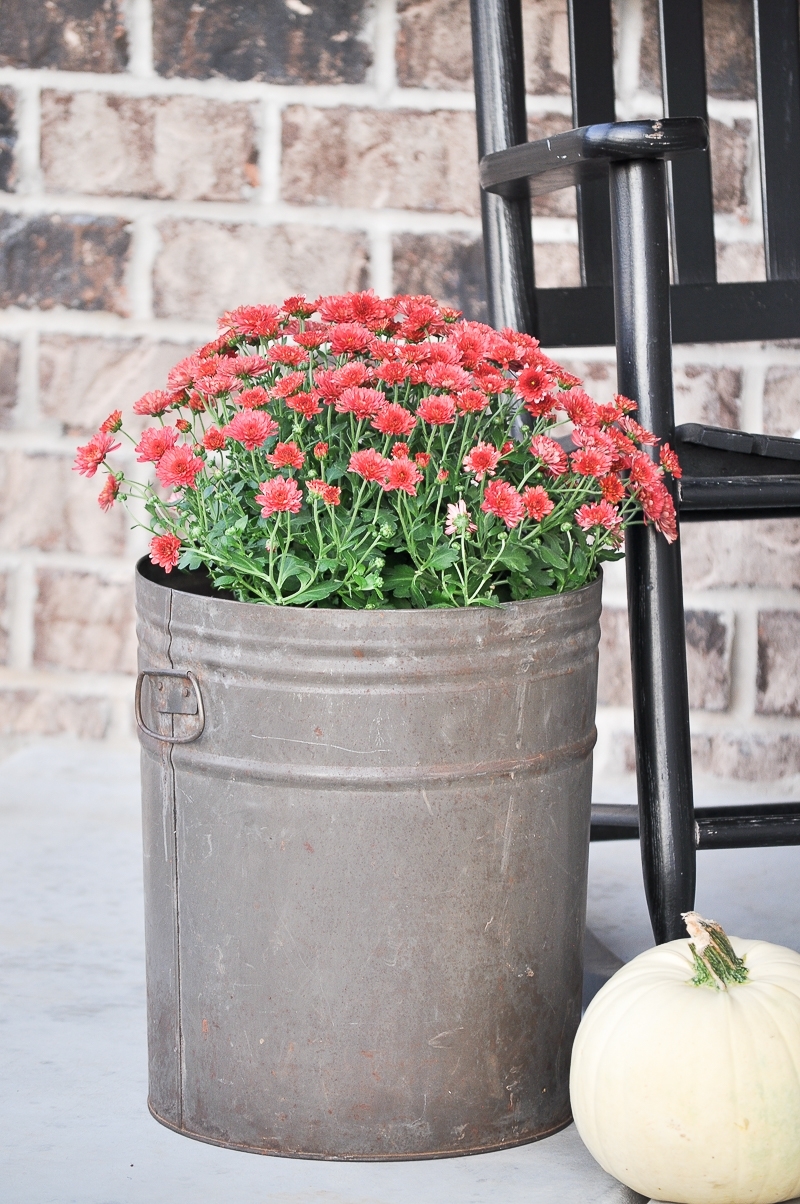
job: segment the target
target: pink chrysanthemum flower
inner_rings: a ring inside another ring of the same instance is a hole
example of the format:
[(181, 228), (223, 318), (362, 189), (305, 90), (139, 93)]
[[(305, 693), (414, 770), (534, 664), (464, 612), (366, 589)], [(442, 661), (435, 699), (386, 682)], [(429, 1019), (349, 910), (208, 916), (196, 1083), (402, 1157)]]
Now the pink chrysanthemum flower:
[(279, 327), (280, 311), (278, 307), (273, 305), (245, 305), (223, 314), (218, 323), (220, 329), (224, 332), (231, 332), (236, 335), (269, 338), (278, 333)]
[(383, 487), (385, 491), (400, 490), (411, 496), (416, 496), (416, 485), (423, 480), (423, 476), (412, 461), (408, 458), (393, 459), (389, 464), (387, 478)]
[(407, 364), (400, 362), (386, 362), (375, 372), (376, 378), (388, 385), (397, 385), (407, 380), (410, 374), (410, 368)]
[(500, 453), (497, 448), (490, 444), (483, 442), (478, 442), (465, 457), (463, 461), (464, 468), (473, 475), (475, 482), (479, 483), (485, 475), (494, 476), (500, 457)]
[(260, 447), (279, 430), (278, 423), (269, 415), (261, 411), (246, 411), (236, 415), (230, 423), (223, 428), (225, 435), (242, 444), (247, 450), (252, 451)]
[(414, 462), (421, 468), (427, 468), (431, 461), (431, 454), (424, 452), (419, 452), (414, 455)]
[(265, 457), (275, 468), (288, 467), (302, 469), (304, 462), (304, 456), (294, 441), (284, 443), (278, 442), (275, 446), (273, 453)]
[(314, 457), (320, 460), (326, 458), (329, 452), (329, 443), (321, 441), (314, 446), (313, 451)]
[(105, 433), (116, 433), (122, 427), (122, 412), (119, 410), (114, 410), (103, 422), (100, 427), (100, 432)]
[(302, 494), (293, 478), (286, 478), (278, 476), (260, 484), (260, 492), (255, 495), (256, 502), (262, 506), (261, 512), (263, 517), (268, 517), (274, 513), (283, 512), (298, 513), (302, 504)]
[(527, 516), (535, 521), (540, 522), (553, 510), (555, 504), (546, 491), (542, 486), (526, 487), (522, 493), (522, 500)]
[(659, 454), (660, 462), (662, 466), (673, 478), (678, 479), (682, 478), (682, 470), (677, 455), (668, 443), (664, 443)]
[(468, 509), (464, 500), (460, 498), (458, 504), (448, 504), (445, 529), (445, 535), (463, 535), (476, 531), (477, 527), (475, 523), (471, 522), (471, 513)]
[(315, 494), (321, 498), (325, 504), (336, 506), (340, 504), (341, 496), (341, 488), (320, 480), (314, 479), (306, 482), (307, 490), (311, 493)]
[(138, 415), (155, 416), (165, 412), (174, 402), (173, 394), (159, 390), (154, 390), (143, 395), (133, 406), (133, 412)]
[(152, 562), (163, 569), (168, 573), (178, 564), (181, 544), (177, 536), (170, 533), (155, 536), (151, 539), (149, 557)]
[(517, 378), (515, 389), (516, 394), (522, 398), (524, 409), (536, 417), (548, 414), (555, 407), (555, 400), (551, 392), (556, 386), (554, 378), (545, 365), (538, 364), (533, 366), (522, 369)]
[(431, 387), (445, 390), (449, 392), (460, 392), (470, 388), (472, 381), (470, 375), (462, 368), (456, 364), (444, 362), (439, 362), (431, 365), (425, 373), (425, 380)]
[(416, 418), (400, 404), (390, 403), (383, 408), (372, 421), (371, 425), (383, 435), (399, 435), (408, 436), (413, 430), (416, 424)]
[(391, 451), (392, 459), (409, 458), (410, 454), (409, 446), (404, 442), (397, 442), (393, 444)]
[(303, 330), (293, 330), (292, 332), (295, 342), (302, 347), (306, 349), (316, 349), (329, 340), (329, 328), (326, 324), (315, 322), (307, 322)]
[(186, 445), (168, 448), (161, 457), (156, 467), (156, 475), (161, 484), (167, 487), (178, 488), (195, 488), (195, 479), (204, 466), (203, 460), (194, 455), (192, 448)]
[[(237, 377), (247, 376), (252, 377), (261, 375), (270, 370), (273, 358), (271, 353), (269, 359), (260, 355), (240, 356), (230, 360), (226, 370), (230, 375)], [(289, 351), (297, 351), (298, 349), (283, 347), (282, 350)], [(304, 353), (299, 352), (300, 360), (304, 359)], [(278, 349), (273, 347), (273, 351)]]
[(352, 354), (369, 350), (375, 338), (370, 331), (358, 323), (343, 323), (332, 330), (330, 338), (331, 352), (336, 356), (348, 353)]
[[(167, 376), (167, 386), (169, 391), (182, 391), (190, 388), (195, 380), (203, 372), (203, 364), (199, 355), (195, 354), (184, 358), (170, 370)], [(152, 394), (145, 394), (145, 398), (152, 396)], [(153, 411), (142, 411), (149, 413)]]
[(152, 462), (157, 463), (168, 449), (176, 445), (178, 438), (178, 432), (176, 428), (169, 426), (148, 428), (142, 433), (139, 443), (134, 448), (137, 455), (137, 461), (141, 463)]
[(108, 511), (112, 507), (119, 492), (120, 484), (115, 475), (109, 475), (98, 497), (98, 503), (103, 511)]
[(468, 389), (458, 394), (455, 398), (455, 405), (457, 410), (461, 413), (476, 413), (481, 411), (487, 407), (490, 403), (489, 397), (485, 394), (473, 389)]
[(322, 408), (319, 403), (317, 392), (299, 392), (294, 394), (286, 399), (286, 406), (295, 412), (300, 414), (308, 420), (322, 412)]
[(589, 476), (600, 477), (605, 475), (611, 468), (613, 456), (606, 448), (599, 446), (589, 446), (572, 453), (570, 457), (570, 466), (573, 472), (581, 476)]
[(364, 419), (374, 417), (387, 407), (387, 401), (385, 396), (381, 391), (357, 386), (352, 386), (344, 389), (335, 402), (335, 410), (340, 413), (352, 413), (357, 419)]
[(557, 477), (566, 473), (568, 466), (567, 454), (555, 440), (545, 435), (540, 435), (533, 438), (530, 445), (531, 454), (542, 461), (551, 476)]
[(595, 503), (587, 503), (578, 508), (575, 513), (576, 522), (582, 530), (587, 531), (595, 527), (600, 527), (613, 531), (621, 526), (622, 518), (615, 506), (605, 500)]
[(295, 317), (304, 318), (309, 316), (315, 312), (316, 306), (316, 302), (309, 302), (304, 294), (298, 294), (285, 299), (282, 306), (282, 311), (286, 314)]
[(619, 419), (618, 425), (620, 429), (631, 439), (640, 444), (654, 446), (659, 442), (658, 438), (629, 416), (624, 416)]
[(202, 442), (206, 450), (213, 451), (225, 449), (225, 436), (223, 431), (217, 427), (213, 426), (208, 428), (204, 434)]
[(285, 398), (299, 391), (306, 381), (306, 374), (302, 372), (297, 371), (288, 373), (279, 379), (270, 391), (270, 396), (274, 398)]
[(120, 442), (115, 442), (110, 432), (100, 431), (85, 445), (78, 447), (73, 467), (74, 470), (90, 479), (95, 475), (99, 466), (103, 462), (107, 455), (116, 450), (121, 446)]
[(348, 466), (349, 470), (362, 477), (366, 481), (383, 483), (387, 478), (390, 462), (373, 449), (365, 449), (352, 455)]
[(339, 397), (345, 388), (360, 386), (368, 379), (369, 374), (366, 365), (360, 361), (356, 361), (337, 369), (317, 369), (314, 373), (314, 384), (327, 404), (331, 404)]
[(452, 424), (455, 420), (455, 404), (453, 398), (447, 395), (428, 396), (421, 401), (417, 409), (418, 415), (425, 421), (432, 425), (439, 425)]
[(267, 366), (271, 363), (279, 364), (296, 367), (307, 360), (307, 351), (299, 347), (283, 344), (276, 344), (269, 348)]
[(242, 408), (249, 410), (254, 410), (266, 405), (269, 403), (270, 398), (266, 390), (260, 386), (255, 386), (239, 393), (234, 399)]
[(575, 424), (586, 427), (597, 426), (599, 421), (598, 413), (596, 404), (582, 388), (574, 387), (559, 397), (558, 403), (566, 412), (571, 421)]
[(481, 507), (482, 511), (492, 514), (501, 519), (509, 529), (516, 527), (522, 519), (524, 512), (524, 506), (520, 494), (508, 483), (501, 480), (491, 482), (487, 487)]
[(603, 477), (600, 481), (600, 485), (603, 498), (611, 503), (619, 503), (625, 496), (625, 486), (620, 478), (617, 474), (613, 473)]

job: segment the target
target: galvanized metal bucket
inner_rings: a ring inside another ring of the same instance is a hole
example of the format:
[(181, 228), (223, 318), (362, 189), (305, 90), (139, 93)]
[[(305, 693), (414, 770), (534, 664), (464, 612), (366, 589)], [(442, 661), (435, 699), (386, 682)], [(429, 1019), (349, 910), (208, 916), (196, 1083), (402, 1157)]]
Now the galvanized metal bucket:
[(259, 1153), (342, 1159), (407, 1159), (493, 1150), (544, 1137), (570, 1122), (567, 1075), (580, 1010), (601, 585), (495, 609), (361, 611), (277, 608), (227, 601), (178, 573), (168, 577), (143, 560), (137, 573), (140, 658), (137, 704), (142, 746), (150, 1083), (150, 1109), (160, 1122), (191, 1137)]

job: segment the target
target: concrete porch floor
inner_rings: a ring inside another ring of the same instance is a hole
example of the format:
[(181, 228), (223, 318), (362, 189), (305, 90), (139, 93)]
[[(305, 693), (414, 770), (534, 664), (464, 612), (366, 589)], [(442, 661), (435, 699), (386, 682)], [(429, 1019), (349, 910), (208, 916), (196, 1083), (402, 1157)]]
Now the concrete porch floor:
[[(499, 1153), (431, 1162), (383, 1164), (320, 1163), (240, 1154), (187, 1140), (158, 1125), (147, 1113), (138, 761), (135, 748), (41, 742), (10, 752), (0, 766), (0, 970), (3, 1087), (0, 1099), (0, 1196), (5, 1204), (266, 1204), (488, 1204), (632, 1204), (643, 1199), (616, 1183), (594, 1163), (572, 1127), (545, 1141)], [(800, 949), (800, 847), (699, 854), (697, 908), (737, 935), (763, 938)], [(626, 961), (652, 943), (643, 894), (636, 841), (592, 846), (588, 920), (596, 936), (616, 956)], [(699, 782), (699, 801), (798, 796), (798, 790)], [(631, 781), (597, 783), (597, 801), (631, 801)]]

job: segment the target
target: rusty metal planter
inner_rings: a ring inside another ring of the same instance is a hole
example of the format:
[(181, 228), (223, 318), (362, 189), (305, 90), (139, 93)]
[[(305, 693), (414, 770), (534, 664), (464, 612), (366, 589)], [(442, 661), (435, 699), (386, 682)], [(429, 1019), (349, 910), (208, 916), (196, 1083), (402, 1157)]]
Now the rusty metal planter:
[(451, 1155), (501, 1148), (545, 1136), (569, 1123), (568, 1065), (580, 1008), (601, 582), (569, 594), (491, 609), (388, 611), (307, 610), (242, 604), (200, 592), (186, 576), (167, 577), (143, 560), (137, 570), (140, 664), (138, 697), (142, 750), (151, 1113), (186, 1136), (261, 1153), (340, 1159), (393, 1159)]

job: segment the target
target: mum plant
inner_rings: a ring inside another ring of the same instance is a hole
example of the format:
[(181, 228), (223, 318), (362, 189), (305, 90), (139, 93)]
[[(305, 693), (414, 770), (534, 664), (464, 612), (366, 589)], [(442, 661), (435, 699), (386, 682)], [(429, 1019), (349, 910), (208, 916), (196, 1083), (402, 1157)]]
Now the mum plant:
[(154, 420), (134, 442), (138, 463), (155, 466), (155, 483), (132, 480), (108, 461), (125, 433), (117, 410), (77, 455), (75, 469), (91, 478), (102, 465), (108, 472), (98, 501), (103, 509), (137, 498), (149, 517), (151, 560), (165, 570), (206, 568), (214, 586), (241, 601), (364, 608), (490, 605), (578, 588), (596, 576), (600, 562), (619, 558), (624, 529), (633, 522), (650, 521), (670, 541), (676, 538), (675, 510), (663, 474), (681, 475), (676, 456), (635, 421), (635, 402), (617, 395), (612, 405), (596, 405), (576, 378), (545, 355), (534, 337), (469, 321), (426, 296), (379, 298), (372, 291), (317, 299), (291, 297), (281, 305), (243, 306), (221, 317), (219, 337), (173, 367), (165, 390), (149, 392), (134, 405), (134, 412)]

